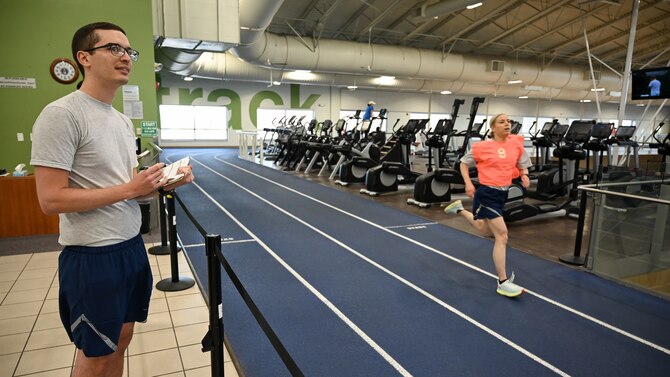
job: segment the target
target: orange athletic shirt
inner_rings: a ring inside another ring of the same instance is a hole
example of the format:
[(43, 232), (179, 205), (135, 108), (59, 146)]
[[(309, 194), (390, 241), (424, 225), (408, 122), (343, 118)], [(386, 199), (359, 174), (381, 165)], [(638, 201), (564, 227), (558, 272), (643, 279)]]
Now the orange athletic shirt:
[(489, 186), (509, 186), (514, 178), (519, 176), (518, 164), (523, 152), (523, 137), (518, 135), (509, 135), (506, 141), (500, 142), (489, 140), (474, 143), (472, 147), (472, 154), (477, 166), (479, 182), (484, 185)]

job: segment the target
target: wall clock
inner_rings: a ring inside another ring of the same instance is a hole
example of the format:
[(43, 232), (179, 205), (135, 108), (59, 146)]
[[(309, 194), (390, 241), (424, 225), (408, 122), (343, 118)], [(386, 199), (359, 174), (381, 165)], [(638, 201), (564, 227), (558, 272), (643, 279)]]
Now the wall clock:
[(58, 82), (64, 84), (70, 84), (74, 82), (78, 79), (79, 73), (77, 66), (70, 60), (66, 58), (57, 58), (51, 63), (50, 72), (53, 78)]

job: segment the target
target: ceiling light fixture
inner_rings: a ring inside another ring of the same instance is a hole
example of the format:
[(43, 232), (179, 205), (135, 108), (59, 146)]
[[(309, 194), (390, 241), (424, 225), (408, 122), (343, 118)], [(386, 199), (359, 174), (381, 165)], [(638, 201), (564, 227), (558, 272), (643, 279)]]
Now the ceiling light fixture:
[(581, 100), (580, 101), (580, 102), (585, 103), (589, 103), (592, 101), (589, 99), (583, 99)]
[(351, 85), (347, 86), (347, 90), (348, 89), (352, 91), (357, 89), (358, 87), (355, 85)]
[(185, 81), (190, 82), (188, 81), (193, 81), (193, 77), (189, 76), (184, 76), (183, 79)]
[(511, 84), (519, 84), (523, 82), (522, 80), (517, 79), (515, 80), (510, 80), (506, 83)]
[(271, 83), (275, 86), (277, 86), (281, 85), (281, 82), (280, 81), (274, 81)]
[(439, 93), (445, 95), (452, 94), (452, 92), (448, 90), (443, 90), (445, 91), (442, 91)]
[(593, 88), (589, 90), (592, 92), (602, 92), (606, 90), (603, 88), (597, 88), (593, 89)]
[(379, 84), (384, 85), (390, 85), (394, 83), (395, 81), (395, 76), (380, 76), (378, 79)]
[(528, 99), (528, 96), (523, 95), (525, 96), (520, 96), (517, 98), (522, 99)]
[(482, 2), (480, 2), (470, 5), (466, 6), (466, 8), (470, 10), (473, 9), (474, 9), (482, 5)]

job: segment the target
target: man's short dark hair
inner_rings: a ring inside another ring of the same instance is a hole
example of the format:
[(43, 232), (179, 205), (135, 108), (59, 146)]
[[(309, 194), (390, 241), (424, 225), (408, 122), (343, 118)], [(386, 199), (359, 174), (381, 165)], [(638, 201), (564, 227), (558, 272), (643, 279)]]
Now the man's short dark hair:
[(71, 46), (73, 58), (79, 69), (80, 73), (84, 76), (84, 70), (77, 58), (77, 52), (93, 48), (100, 40), (99, 36), (96, 32), (96, 30), (116, 30), (121, 32), (126, 35), (125, 31), (120, 26), (107, 22), (95, 22), (82, 27), (76, 31), (73, 37)]

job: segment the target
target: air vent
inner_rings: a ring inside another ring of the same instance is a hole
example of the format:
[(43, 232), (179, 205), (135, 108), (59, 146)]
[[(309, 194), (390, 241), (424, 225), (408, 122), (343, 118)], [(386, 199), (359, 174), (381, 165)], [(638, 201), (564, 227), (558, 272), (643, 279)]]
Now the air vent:
[(488, 71), (491, 72), (503, 72), (504, 70), (504, 61), (496, 60), (491, 60), (490, 62), (489, 60)]
[[(590, 71), (584, 71), (583, 76), (583, 80), (587, 81), (591, 81), (591, 75)], [(601, 79), (601, 71), (594, 71), (594, 76), (596, 81), (600, 81)]]

